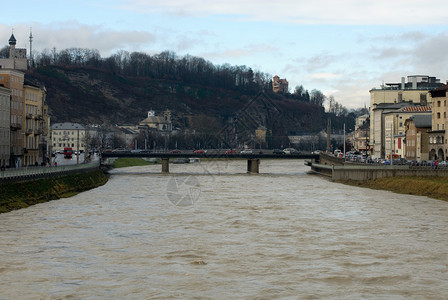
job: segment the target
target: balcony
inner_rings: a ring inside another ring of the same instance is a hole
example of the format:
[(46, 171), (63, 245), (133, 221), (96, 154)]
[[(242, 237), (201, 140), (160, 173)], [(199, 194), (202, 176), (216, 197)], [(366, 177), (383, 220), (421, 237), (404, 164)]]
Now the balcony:
[(27, 119), (32, 119), (33, 118), (33, 114), (29, 113), (27, 113), (26, 116)]
[(26, 135), (29, 135), (33, 133), (33, 130), (31, 129), (27, 129), (26, 131)]
[(14, 131), (22, 129), (22, 125), (19, 123), (11, 123), (10, 127), (12, 131)]
[(35, 130), (34, 134), (37, 135), (41, 135), (45, 132), (44, 131), (43, 129), (39, 129)]

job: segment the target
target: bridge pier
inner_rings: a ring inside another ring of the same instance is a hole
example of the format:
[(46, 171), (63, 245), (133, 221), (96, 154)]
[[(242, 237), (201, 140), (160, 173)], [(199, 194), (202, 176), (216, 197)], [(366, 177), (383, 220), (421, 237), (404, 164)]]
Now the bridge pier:
[(168, 174), (169, 172), (169, 158), (162, 158), (162, 174)]
[(248, 159), (247, 164), (247, 173), (256, 174), (260, 173), (259, 172), (259, 169), (260, 159)]

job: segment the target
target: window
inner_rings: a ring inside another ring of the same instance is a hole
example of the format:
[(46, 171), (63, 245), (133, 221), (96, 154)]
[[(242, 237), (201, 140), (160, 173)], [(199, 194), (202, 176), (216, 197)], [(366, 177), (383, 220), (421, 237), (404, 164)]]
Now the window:
[(440, 107), (441, 107), (441, 101), (439, 101), (441, 100), (437, 101), (437, 106)]
[(437, 119), (440, 119), (440, 112), (438, 112), (437, 115)]

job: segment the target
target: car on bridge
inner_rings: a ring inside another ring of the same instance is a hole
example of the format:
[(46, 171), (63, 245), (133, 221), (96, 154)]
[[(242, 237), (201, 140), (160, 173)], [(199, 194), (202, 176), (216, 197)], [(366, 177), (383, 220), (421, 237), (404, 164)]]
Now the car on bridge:
[(251, 154), (254, 152), (250, 149), (245, 149), (241, 151), (240, 154)]
[(171, 150), (170, 153), (177, 154), (181, 153), (181, 150), (177, 149), (173, 149), (175, 150)]
[(274, 149), (272, 153), (278, 155), (284, 155), (285, 153), (283, 150), (279, 149)]
[(201, 149), (199, 150), (194, 150), (193, 152), (196, 154), (204, 154), (208, 151), (207, 150)]
[(230, 150), (226, 150), (225, 153), (226, 154), (235, 154), (236, 152), (236, 150), (234, 149), (228, 149)]
[(293, 148), (286, 148), (282, 151), (286, 154), (299, 154), (299, 151)]

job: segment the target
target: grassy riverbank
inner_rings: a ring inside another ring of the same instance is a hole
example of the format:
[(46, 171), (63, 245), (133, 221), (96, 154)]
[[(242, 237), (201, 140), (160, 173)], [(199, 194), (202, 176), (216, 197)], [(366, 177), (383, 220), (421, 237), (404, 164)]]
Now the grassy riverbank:
[(154, 162), (148, 161), (141, 158), (123, 157), (115, 160), (113, 166), (114, 168), (118, 168), (135, 166), (139, 166), (150, 165), (154, 164)]
[(351, 180), (337, 181), (346, 184), (374, 189), (391, 191), (396, 193), (425, 196), (441, 200), (448, 201), (448, 177), (430, 176), (431, 177), (416, 176), (414, 177), (402, 176), (379, 178), (374, 180), (362, 181), (355, 181)]
[(107, 178), (103, 172), (99, 170), (93, 172), (41, 179), (32, 181), (8, 183), (0, 185), (0, 213), (3, 213), (18, 209), (27, 207), (35, 204), (66, 197), (70, 197), (79, 193), (102, 185), (107, 182)]

